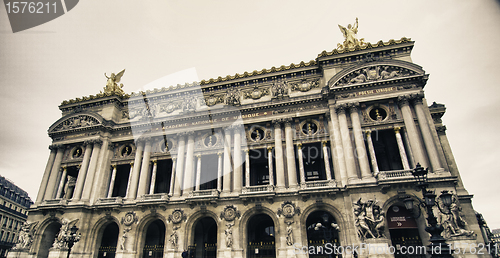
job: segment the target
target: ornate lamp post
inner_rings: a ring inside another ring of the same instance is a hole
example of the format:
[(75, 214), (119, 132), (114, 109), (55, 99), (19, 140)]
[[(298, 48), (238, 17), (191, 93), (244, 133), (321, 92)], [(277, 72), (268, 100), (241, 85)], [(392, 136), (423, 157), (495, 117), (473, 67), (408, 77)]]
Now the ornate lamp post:
[[(418, 199), (419, 205), (426, 209), (428, 226), (424, 229), (431, 235), (430, 240), (431, 244), (429, 246), (430, 250), (427, 250), (431, 257), (452, 257), (449, 247), (446, 243), (446, 240), (440, 235), (444, 230), (443, 226), (439, 224), (433, 212), (433, 208), (436, 204), (435, 198), (437, 197), (434, 191), (427, 190), (428, 186), (427, 180), (428, 168), (425, 169), (418, 163), (412, 172), (419, 188), (421, 188), (424, 201)], [(447, 191), (443, 191), (440, 197), (443, 203), (447, 208), (452, 204), (452, 195)], [(414, 207), (413, 199), (409, 197), (404, 200), (405, 208), (412, 211)], [(437, 205), (440, 210), (442, 209)]]
[(81, 236), (80, 232), (79, 234), (75, 233), (79, 230), (76, 226), (77, 225), (73, 225), (70, 229), (70, 230), (69, 234), (66, 234), (63, 240), (66, 244), (67, 244), (68, 248), (67, 258), (71, 257), (70, 256), (71, 250), (75, 243), (79, 241)]

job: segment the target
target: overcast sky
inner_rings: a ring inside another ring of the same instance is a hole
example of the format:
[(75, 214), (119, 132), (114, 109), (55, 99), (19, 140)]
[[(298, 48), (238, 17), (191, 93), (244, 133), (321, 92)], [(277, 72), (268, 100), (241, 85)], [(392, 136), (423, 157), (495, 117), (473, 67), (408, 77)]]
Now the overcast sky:
[(200, 80), (312, 60), (324, 50), (331, 51), (344, 40), (337, 23), (345, 26), (359, 18), (359, 37), (373, 43), (408, 37), (416, 42), (411, 58), (431, 76), (424, 91), (429, 104), (434, 101), (446, 104), (447, 110), (443, 120), (448, 129), (447, 133), (466, 188), (473, 196), (473, 207), (484, 215), (491, 228), (500, 228), (499, 196), (500, 126), (499, 62), (500, 52), (500, 7), (494, 0), (446, 1), (246, 1), (179, 1), (85, 0), (64, 15), (50, 22), (22, 32), (12, 33), (4, 5), (0, 9), (0, 116), (0, 173), (28, 192), (34, 201), (49, 154), (50, 139), (47, 134), (48, 127), (62, 116), (57, 106), (64, 100), (96, 94), (105, 87), (106, 79), (103, 74), (127, 69), (121, 81), (126, 92), (136, 91), (165, 76), (178, 73), (183, 80)]

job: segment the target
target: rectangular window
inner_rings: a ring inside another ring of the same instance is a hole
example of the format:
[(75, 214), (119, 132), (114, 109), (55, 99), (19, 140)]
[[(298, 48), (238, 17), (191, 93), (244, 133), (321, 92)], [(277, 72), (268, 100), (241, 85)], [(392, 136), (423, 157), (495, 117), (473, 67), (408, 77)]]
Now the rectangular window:
[(326, 180), (326, 174), (322, 145), (320, 142), (303, 144), (302, 150), (303, 156), (303, 160), (305, 176), (307, 181)]
[(126, 164), (122, 165), (118, 165), (117, 168), (114, 184), (113, 186), (112, 197), (126, 197), (126, 193), (129, 179), (130, 169), (131, 168), (130, 164)]
[(371, 136), (376, 156), (377, 161), (377, 165), (380, 171), (402, 170), (403, 168), (395, 133), (391, 128), (390, 130), (382, 130), (372, 131)]
[(154, 193), (167, 193), (169, 192), (171, 177), (172, 169), (172, 165), (173, 163), (171, 159), (167, 159), (165, 160), (158, 160), (157, 165), (157, 171), (156, 175)]
[(200, 190), (216, 189), (217, 187), (218, 173), (218, 155), (216, 154), (209, 154), (207, 155), (203, 155), (201, 158), (201, 165), (200, 186)]
[[(249, 154), (250, 164), (250, 185), (269, 185), (269, 172), (268, 153), (267, 149), (256, 149), (254, 150), (250, 150)], [(273, 163), (274, 165), (274, 160)]]

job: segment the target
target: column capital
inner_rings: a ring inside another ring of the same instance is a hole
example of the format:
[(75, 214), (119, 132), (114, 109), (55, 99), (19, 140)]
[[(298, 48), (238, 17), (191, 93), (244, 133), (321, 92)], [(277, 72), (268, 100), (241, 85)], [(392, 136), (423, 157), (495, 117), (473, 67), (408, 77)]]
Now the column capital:
[(92, 140), (92, 144), (93, 142), (94, 146), (98, 146), (96, 145), (101, 146), (102, 146), (103, 142), (101, 139), (94, 139), (96, 140)]
[(67, 166), (65, 165), (60, 167), (64, 170), (62, 171), (66, 171), (67, 170)]
[(250, 150), (249, 149), (245, 149), (244, 151), (247, 155), (248, 154)]
[(436, 126), (436, 130), (439, 135), (443, 135), (447, 134), (445, 132), (447, 128), (445, 127), (447, 126)]
[(357, 111), (359, 107), (359, 102), (351, 102), (347, 104), (349, 108), (351, 113), (356, 112), (357, 112)]
[(195, 156), (199, 159), (201, 159), (201, 154), (196, 154)]
[(336, 106), (335, 105), (335, 110), (337, 114), (345, 114), (348, 109), (349, 108), (347, 104), (340, 104)]
[(154, 163), (152, 164), (157, 165), (157, 161), (158, 162), (156, 159), (151, 161)]
[(273, 147), (269, 147), (271, 146), (267, 147), (268, 152), (272, 152)]
[(370, 136), (371, 134), (371, 130), (367, 129), (369, 130), (366, 130), (364, 131), (365, 135)]
[(293, 120), (292, 117), (287, 117), (282, 119), (285, 125), (285, 126), (290, 127)]
[(281, 124), (283, 121), (283, 119), (273, 119), (272, 122), (275, 128), (281, 128)]
[(323, 147), (327, 146), (328, 141), (324, 140), (322, 141), (322, 145)]
[(401, 129), (402, 128), (397, 126), (393, 128), (395, 132), (395, 133), (399, 133)]
[(173, 158), (171, 158), (173, 162), (174, 160), (174, 163), (177, 159), (177, 157), (172, 157)]
[(415, 93), (410, 95), (412, 99), (414, 104), (423, 104), (423, 102), (424, 94), (422, 93)]
[(115, 169), (116, 169), (117, 165), (118, 164), (111, 164), (112, 168)]
[(131, 162), (129, 163), (132, 168), (134, 166), (134, 162)]
[(220, 158), (223, 154), (222, 152), (217, 152), (217, 154)]
[(297, 147), (300, 148), (302, 148), (302, 143), (297, 143)]
[(51, 146), (50, 144), (48, 148), (51, 150), (56, 150), (62, 147), (64, 145), (60, 144), (52, 144)]
[(406, 95), (404, 95), (398, 96), (398, 104), (400, 107), (409, 105), (409, 101), (411, 100), (411, 96), (408, 94)]

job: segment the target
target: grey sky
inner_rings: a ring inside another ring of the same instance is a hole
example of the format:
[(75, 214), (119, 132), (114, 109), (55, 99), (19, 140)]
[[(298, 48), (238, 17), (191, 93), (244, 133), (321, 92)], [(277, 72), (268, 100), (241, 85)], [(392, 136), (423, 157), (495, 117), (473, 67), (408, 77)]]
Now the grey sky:
[(85, 0), (79, 3), (74, 9), (57, 19), (29, 30), (13, 34), (3, 4), (0, 11), (0, 85), (2, 89), (0, 97), (0, 174), (12, 180), (35, 199), (49, 153), (47, 147), (51, 142), (46, 131), (60, 116), (58, 105), (64, 100), (100, 93), (106, 81), (103, 73), (117, 72), (126, 67), (122, 81), (125, 91), (130, 93), (162, 77), (187, 69), (195, 70), (199, 80), (212, 78), (315, 59), (323, 50), (332, 51), (343, 39), (337, 24), (347, 25), (359, 17), (359, 37), (371, 43), (409, 37), (416, 42), (411, 58), (431, 75), (425, 89), (427, 100), (446, 104), (448, 109), (443, 119), (448, 129), (447, 133), (466, 188), (474, 196), (473, 207), (484, 215), (491, 228), (500, 228), (500, 220), (497, 196), (500, 192), (497, 180), (500, 136), (497, 130), (499, 126), (500, 97), (497, 80), (500, 67), (497, 59), (500, 55), (500, 8), (494, 0), (452, 1), (298, 1), (142, 1), (120, 0), (94, 1)]

